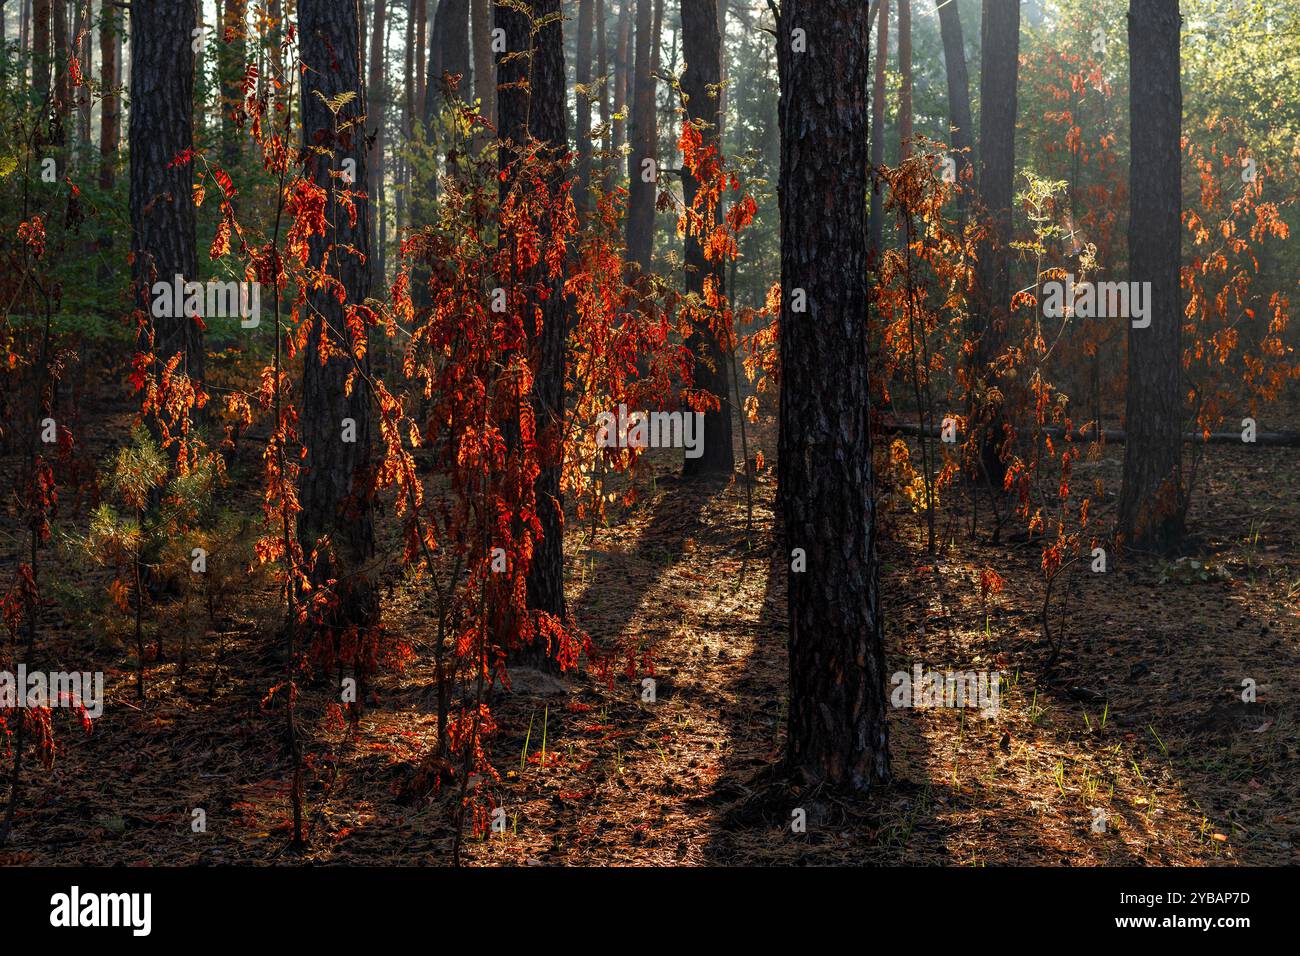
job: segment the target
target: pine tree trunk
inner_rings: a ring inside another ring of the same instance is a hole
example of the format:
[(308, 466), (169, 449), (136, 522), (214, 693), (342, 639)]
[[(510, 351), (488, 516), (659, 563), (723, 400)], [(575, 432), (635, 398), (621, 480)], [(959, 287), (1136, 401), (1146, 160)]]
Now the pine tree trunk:
[(870, 159), (873, 170), (870, 200), (870, 219), (869, 250), (873, 261), (881, 254), (883, 242), (883, 210), (882, 183), (874, 171), (884, 164), (885, 105), (885, 73), (887, 64), (889, 21), (889, 0), (881, 0), (878, 15), (876, 63), (872, 93)]
[[(190, 47), (195, 22), (195, 6), (190, 0), (133, 0), (130, 11), (131, 74), (130, 78), (129, 149), (132, 270), (138, 305), (149, 316), (154, 282), (171, 282), (177, 273), (189, 282), (197, 279), (192, 162), (172, 162), (192, 148), (194, 70)], [(176, 315), (152, 318), (155, 354), (164, 362), (178, 354), (185, 356), (181, 366), (192, 379), (202, 382), (204, 371), (203, 342), (199, 324), (176, 307)]]
[(614, 115), (612, 135), (615, 158), (620, 157), (627, 142), (627, 95), (629, 87), (628, 78), (630, 71), (631, 8), (635, 0), (620, 0), (620, 9), (617, 29), (613, 99), (613, 109)]
[[(31, 18), (32, 89), (38, 104), (43, 104), (51, 91), (50, 76), (50, 62), (51, 50), (50, 33), (52, 0), (33, 0)], [(49, 104), (44, 105), (48, 110)]]
[[(336, 578), (340, 609), (326, 623), (333, 626), (366, 625), (374, 621), (378, 602), (365, 565), (374, 557), (373, 518), (368, 488), (372, 463), (371, 401), (368, 386), (358, 378), (347, 395), (346, 381), (355, 368), (343, 305), (332, 288), (309, 289), (307, 314), (313, 316), (303, 357), (303, 400), (300, 414), (305, 456), (299, 482), (298, 536), (308, 562), (320, 539), (328, 536), (334, 560), (322, 553), (308, 570), (314, 583)], [(369, 272), (362, 259), (369, 249), (369, 204), (357, 203), (355, 226), (334, 198), (343, 184), (330, 174), (350, 159), (355, 163), (357, 181), (365, 181), (366, 145), (357, 130), (344, 127), (366, 111), (360, 71), (358, 5), (330, 0), (298, 0), (299, 43), (304, 69), (302, 98), (305, 174), (329, 194), (326, 235), (310, 239), (310, 263), (319, 269), (328, 253), (329, 271), (345, 292), (347, 305), (360, 305), (371, 292)], [(325, 101), (348, 92), (357, 95), (334, 116)], [(319, 351), (323, 335), (341, 353), (320, 362)], [(364, 375), (370, 373), (368, 347), (358, 363)], [(328, 155), (306, 152), (309, 146), (328, 149)]]
[[(427, 0), (417, 0), (414, 13), (416, 26), (416, 34), (414, 47), (416, 59), (414, 71), (415, 93), (415, 115), (420, 116), (428, 127), (426, 116), (427, 80), (426, 70), (428, 50), (426, 45), (429, 19)], [(426, 137), (430, 135), (426, 128)]]
[[(866, 141), (869, 37), (868, 9), (860, 0), (784, 0), (776, 31), (780, 75), (782, 312), (780, 317), (781, 387), (778, 477), (786, 543), (780, 559), (787, 562), (796, 548), (806, 557), (806, 570), (788, 573), (790, 687), (787, 768), (805, 780), (861, 793), (888, 779), (885, 667), (875, 551), (868, 370), (866, 205), (869, 179)], [(793, 52), (790, 33), (797, 27), (806, 31), (807, 51)], [(806, 295), (806, 311), (794, 311), (794, 291)]]
[(367, 157), (367, 191), (371, 213), (368, 219), (370, 226), (370, 247), (375, 251), (372, 257), (371, 282), (373, 288), (381, 289), (385, 286), (384, 239), (381, 198), (384, 172), (384, 58), (387, 0), (374, 0), (374, 11), (367, 64), (368, 76), (366, 86), (367, 115), (366, 128), (375, 132)]
[(957, 184), (962, 187), (957, 198), (959, 214), (964, 222), (969, 203), (966, 170), (970, 168), (973, 124), (971, 116), (969, 82), (960, 17), (959, 0), (937, 0), (944, 55), (950, 119), (952, 156)]
[(611, 85), (609, 71), (607, 18), (606, 13), (605, 0), (595, 0), (595, 23), (598, 61), (599, 87), (598, 111), (602, 130), (602, 151), (605, 155), (601, 163), (602, 171), (606, 169), (612, 145), (610, 102)]
[(1181, 153), (1180, 17), (1177, 0), (1131, 0), (1129, 10), (1131, 149), (1128, 245), (1131, 282), (1150, 282), (1150, 324), (1142, 329), (1129, 325), (1125, 449), (1118, 527), (1130, 546), (1173, 552), (1182, 541), (1187, 503), (1181, 464), (1181, 445), (1183, 414), (1180, 275)]
[(656, 182), (647, 182), (647, 162), (656, 160), (655, 78), (652, 72), (652, 48), (658, 44), (653, 32), (653, 0), (637, 0), (636, 39), (636, 56), (633, 77), (634, 89), (631, 116), (628, 133), (633, 148), (629, 156), (629, 183), (626, 225), (626, 241), (628, 262), (637, 265), (640, 275), (649, 274), (652, 264)]
[(67, 122), (71, 109), (71, 94), (68, 67), (69, 44), (67, 10), (65, 0), (54, 0), (52, 7), (54, 92), (54, 106), (51, 139), (56, 159), (57, 176), (60, 182), (66, 176), (68, 167), (68, 151)]
[[(686, 104), (686, 120), (700, 128), (703, 148), (720, 150), (720, 123), (718, 87), (721, 79), (721, 38), (718, 31), (717, 0), (681, 0), (681, 22), (686, 66), (680, 81)], [(685, 458), (683, 473), (686, 478), (710, 475), (731, 475), (735, 469), (732, 435), (732, 408), (729, 371), (730, 343), (720, 341), (707, 321), (698, 322), (685, 344), (695, 357), (693, 386), (716, 396), (720, 403), (719, 409), (705, 412), (702, 455)], [(706, 277), (721, 294), (724, 287), (723, 263), (707, 261), (699, 236), (688, 233), (685, 238), (685, 288), (688, 296), (694, 294), (702, 305)], [(683, 169), (682, 180), (685, 205), (692, 207), (701, 184)], [(720, 210), (715, 210), (711, 230)]]
[[(90, 24), (92, 12), (92, 0), (77, 0), (76, 9), (76, 20), (73, 36), (76, 52), (83, 75), (88, 78), (93, 76), (93, 32)], [(89, 90), (83, 87), (73, 93), (77, 108), (77, 144), (79, 149), (90, 147), (91, 141), (91, 115), (92, 105)]]
[(980, 82), (981, 114), (978, 172), (978, 198), (989, 219), (989, 236), (980, 246), (976, 272), (976, 291), (972, 333), (977, 339), (977, 376), (984, 381), (984, 391), (976, 399), (980, 406), (977, 416), (982, 434), (980, 454), (985, 476), (994, 490), (1002, 490), (1005, 471), (1006, 419), (1002, 403), (990, 394), (995, 388), (1005, 397), (1006, 385), (989, 367), (1003, 349), (1007, 338), (1011, 292), (1010, 271), (1014, 177), (1014, 146), (1017, 109), (1019, 26), (1019, 0), (984, 0), (981, 30), (982, 62)]
[[(550, 284), (550, 293), (543, 306), (542, 330), (530, 343), (534, 382), (533, 408), (537, 427), (540, 471), (534, 485), (543, 538), (535, 548), (527, 580), (528, 608), (549, 613), (563, 620), (567, 616), (563, 580), (563, 499), (560, 485), (565, 417), (564, 379), (567, 312), (562, 279), (538, 278)], [(530, 88), (529, 132), (534, 139), (548, 146), (547, 155), (555, 161), (568, 150), (563, 24), (557, 19), (536, 31)], [(534, 22), (559, 12), (561, 0), (531, 0)], [(567, 174), (562, 168), (551, 175), (549, 184), (552, 195), (558, 195)], [(540, 238), (544, 246), (551, 241), (545, 229)]]
[(246, 0), (224, 0), (224, 10), (221, 22), (222, 34), (218, 48), (218, 75), (221, 99), (220, 156), (222, 165), (229, 171), (238, 164), (241, 151), (242, 133), (235, 118), (239, 103), (243, 96), (242, 85), (247, 53), (246, 34)]
[(474, 84), (474, 93), (480, 104), (480, 113), (493, 125), (496, 121), (496, 78), (491, 45), (491, 29), (492, 19), (490, 5), (491, 0), (472, 0), (471, 8), (472, 30), (472, 49)]
[(901, 83), (899, 101), (899, 119), (900, 161), (910, 155), (913, 132), (913, 114), (912, 97), (913, 83), (912, 60), (912, 34), (910, 0), (898, 0), (898, 54)]
[(589, 193), (591, 178), (593, 147), (591, 135), (591, 97), (592, 35), (594, 11), (593, 0), (578, 0), (577, 45), (575, 71), (576, 82), (575, 97), (577, 114), (575, 135), (578, 154), (578, 180), (575, 204), (580, 222), (585, 222), (589, 205)]
[(121, 36), (120, 32), (121, 16), (111, 4), (106, 4), (102, 12), (100, 35), (101, 65), (101, 82), (104, 92), (101, 102), (100, 157), (99, 186), (106, 191), (114, 186), (116, 160), (120, 136), (120, 98), (117, 92), (118, 61)]

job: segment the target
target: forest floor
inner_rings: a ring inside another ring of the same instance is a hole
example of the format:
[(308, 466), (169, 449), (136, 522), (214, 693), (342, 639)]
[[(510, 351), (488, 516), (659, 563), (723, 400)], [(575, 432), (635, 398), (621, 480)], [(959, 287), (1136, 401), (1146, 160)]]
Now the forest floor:
[[(655, 480), (632, 511), (597, 533), (570, 525), (568, 601), (598, 647), (641, 647), (653, 656), (656, 700), (644, 704), (640, 678), (514, 671), (512, 690), (495, 695), (494, 793), (507, 814), (506, 833), (466, 839), (463, 856), (471, 865), (1023, 864), (1113, 865), (1292, 864), (1300, 862), (1300, 475), (1295, 450), (1225, 445), (1205, 449), (1185, 553), (1203, 564), (1195, 571), (1149, 555), (1112, 556), (1107, 574), (1076, 563), (1057, 584), (1053, 616), (1063, 651), (1051, 670), (1039, 620), (1042, 592), (1038, 545), (972, 541), (966, 526), (948, 526), (940, 559), (927, 556), (920, 522), (908, 514), (881, 547), (888, 670), (1000, 670), (1006, 681), (996, 717), (965, 709), (890, 709), (891, 783), (863, 801), (797, 791), (762, 773), (782, 752), (786, 683), (785, 560), (773, 536), (774, 426), (767, 420), (751, 436), (770, 464), (756, 479), (752, 533), (747, 531), (744, 483), (692, 484), (673, 476), (680, 463), (665, 452)], [(410, 796), (436, 725), (428, 616), (412, 586), (395, 576), (386, 599), (386, 625), (410, 644), (413, 656), (375, 679), (376, 699), (353, 728), (328, 705), (334, 691), (322, 684), (303, 690), (311, 847), (301, 856), (287, 852), (289, 774), (279, 707), (263, 704), (283, 670), (274, 635), (274, 587), (259, 577), (236, 583), (216, 627), (195, 627), (187, 674), (178, 674), (178, 625), (164, 625), (164, 655), (148, 663), (149, 700), (134, 699), (133, 653), (113, 629), (58, 607), (47, 610), (38, 658), (47, 669), (105, 670), (107, 707), (89, 735), (60, 717), (58, 757), (51, 772), (28, 769), (15, 835), (0, 864), (449, 863), (452, 795)], [(97, 402), (82, 427), (96, 463), (129, 431), (130, 405), (123, 399)], [(104, 571), (87, 570), (65, 548), (50, 550), (45, 577), (68, 591), (103, 589)], [(1093, 506), (1100, 522), (1113, 515), (1122, 447), (1079, 465), (1078, 481), (1105, 477), (1107, 495)], [(249, 447), (237, 492), (244, 513), (257, 515), (256, 447)], [(1008, 583), (984, 615), (977, 579), (993, 567)], [(85, 517), (69, 503), (58, 524), (84, 533)], [(11, 568), (21, 541), (6, 535), (0, 561)], [(1255, 703), (1240, 700), (1245, 677), (1258, 684)], [(806, 833), (791, 832), (794, 809), (806, 810)], [(206, 812), (205, 833), (191, 827), (195, 807)], [(1105, 832), (1094, 832), (1095, 807), (1105, 812)], [(7, 488), (17, 463), (0, 462)]]

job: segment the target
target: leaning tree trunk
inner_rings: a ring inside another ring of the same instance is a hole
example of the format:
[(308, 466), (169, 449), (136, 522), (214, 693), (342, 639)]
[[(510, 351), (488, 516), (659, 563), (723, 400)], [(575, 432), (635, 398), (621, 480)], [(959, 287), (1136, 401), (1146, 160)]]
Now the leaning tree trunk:
[(1180, 279), (1181, 153), (1180, 18), (1177, 0), (1131, 0), (1129, 11), (1130, 86), (1131, 131), (1129, 248), (1130, 282), (1150, 282), (1150, 324), (1143, 328), (1129, 327), (1125, 449), (1118, 527), (1130, 545), (1170, 552), (1182, 539), (1187, 501), (1181, 466), (1181, 439), (1183, 416)]
[(198, 321), (174, 307), (175, 315), (151, 316), (152, 289), (155, 282), (171, 283), (177, 273), (187, 281), (197, 280), (192, 164), (188, 160), (173, 162), (192, 149), (194, 62), (189, 50), (195, 23), (195, 5), (189, 0), (133, 0), (130, 10), (131, 75), (130, 79), (129, 150), (132, 273), (137, 305), (151, 320), (154, 334), (153, 351), (164, 364), (174, 355), (184, 355), (180, 366), (192, 379), (202, 382), (204, 370), (203, 336)]
[[(355, 183), (366, 182), (366, 144), (358, 121), (366, 109), (360, 74), (358, 4), (332, 0), (299, 0), (299, 33), (303, 72), (303, 122), (304, 174), (328, 193), (325, 235), (311, 237), (309, 251), (312, 268), (326, 267), (338, 287), (309, 289), (306, 310), (311, 323), (304, 352), (301, 424), (305, 456), (299, 482), (298, 534), (314, 584), (335, 578), (340, 607), (321, 624), (328, 627), (367, 626), (375, 620), (378, 601), (366, 567), (375, 554), (372, 510), (368, 489), (372, 460), (370, 391), (364, 381), (354, 379), (350, 389), (346, 386), (357, 365), (364, 376), (369, 374), (369, 350), (363, 338), (355, 365), (356, 344), (350, 341), (345, 309), (363, 304), (371, 289), (368, 267), (370, 203), (356, 202), (354, 223), (337, 199), (337, 191), (350, 187), (334, 174), (350, 159), (355, 165)], [(326, 102), (347, 93), (355, 96), (334, 115)], [(328, 537), (334, 560), (321, 549), (313, 563), (310, 554), (323, 537)], [(319, 357), (323, 337), (333, 353), (323, 363)], [(344, 292), (346, 303), (340, 301), (335, 289)]]
[[(780, 77), (782, 310), (780, 315), (781, 389), (778, 477), (786, 543), (780, 560), (789, 561), (797, 549), (807, 566), (794, 565), (788, 577), (790, 687), (787, 767), (806, 780), (860, 792), (888, 779), (885, 667), (875, 551), (868, 371), (867, 204), (868, 160), (866, 143), (869, 27), (866, 4), (856, 0), (785, 0), (776, 28)], [(790, 38), (795, 27), (805, 31), (806, 51), (794, 52)]]
[(984, 474), (994, 490), (1003, 488), (1008, 438), (1004, 402), (1006, 383), (990, 369), (1005, 344), (1010, 313), (1010, 251), (1014, 173), (1014, 147), (1017, 107), (1019, 0), (984, 0), (982, 21), (981, 118), (978, 170), (978, 196), (989, 224), (988, 237), (981, 243), (976, 270), (976, 299), (972, 332), (977, 340), (976, 352), (977, 376), (983, 381), (976, 417), (981, 427), (980, 458)]
[(635, 68), (632, 77), (633, 90), (631, 116), (628, 132), (632, 147), (629, 157), (629, 184), (626, 223), (627, 260), (638, 265), (640, 275), (649, 274), (652, 265), (656, 183), (646, 179), (651, 178), (649, 163), (655, 161), (656, 132), (655, 97), (656, 80), (652, 72), (652, 45), (657, 44), (652, 28), (653, 0), (637, 0)]
[[(681, 21), (686, 67), (681, 79), (681, 90), (686, 103), (686, 120), (700, 128), (703, 148), (720, 150), (719, 86), (721, 77), (721, 39), (718, 28), (717, 0), (681, 0)], [(702, 455), (685, 459), (683, 476), (729, 475), (734, 472), (729, 366), (729, 342), (720, 342), (715, 330), (706, 318), (696, 322), (685, 344), (695, 357), (693, 385), (719, 399), (719, 409), (705, 412)], [(693, 295), (703, 310), (706, 279), (721, 295), (724, 284), (723, 263), (707, 261), (701, 235), (688, 230), (685, 237), (685, 286), (688, 296)], [(684, 169), (682, 175), (684, 203), (690, 209), (702, 184)], [(716, 223), (719, 210), (714, 210), (713, 221), (703, 224), (707, 235)]]
[(937, 0), (947, 82), (953, 167), (959, 191), (957, 197), (959, 215), (963, 223), (969, 204), (968, 194), (964, 186), (967, 180), (966, 171), (970, 165), (971, 132), (972, 126), (968, 75), (960, 17), (959, 0)]

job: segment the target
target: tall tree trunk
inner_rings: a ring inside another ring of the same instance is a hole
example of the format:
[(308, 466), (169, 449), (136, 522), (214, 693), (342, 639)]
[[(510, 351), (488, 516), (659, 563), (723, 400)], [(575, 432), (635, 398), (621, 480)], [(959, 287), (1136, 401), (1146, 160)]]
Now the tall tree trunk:
[(492, 19), (490, 5), (491, 0), (472, 0), (471, 11), (473, 41), (472, 51), (474, 82), (474, 95), (479, 101), (481, 115), (494, 125), (496, 121), (496, 78), (491, 43)]
[[(780, 75), (782, 312), (780, 316), (781, 386), (778, 477), (786, 543), (783, 562), (798, 549), (807, 566), (795, 565), (788, 575), (790, 687), (787, 768), (806, 780), (860, 793), (889, 778), (885, 670), (874, 530), (868, 368), (866, 204), (869, 180), (866, 142), (869, 35), (868, 9), (860, 0), (784, 0), (776, 31)], [(797, 27), (806, 31), (806, 51), (793, 52), (790, 33)], [(794, 311), (796, 289), (805, 294), (806, 310)]]
[(652, 265), (654, 220), (657, 182), (645, 180), (652, 177), (657, 180), (656, 156), (655, 77), (652, 71), (652, 48), (657, 46), (657, 38), (653, 33), (653, 0), (637, 0), (635, 69), (633, 75), (634, 93), (628, 134), (632, 145), (629, 161), (629, 182), (626, 233), (627, 256), (629, 263), (637, 265), (640, 275), (649, 274)]
[[(130, 78), (129, 149), (132, 273), (138, 307), (151, 316), (152, 289), (155, 282), (172, 282), (177, 273), (187, 281), (197, 280), (192, 163), (172, 161), (192, 148), (194, 70), (189, 50), (196, 21), (192, 0), (133, 0), (130, 9), (131, 72)], [(152, 318), (155, 353), (163, 363), (175, 355), (184, 355), (181, 367), (192, 379), (202, 382), (204, 371), (203, 337), (198, 322), (176, 304), (175, 314)]]
[[(427, 78), (426, 74), (428, 49), (426, 45), (427, 39), (429, 14), (426, 0), (417, 0), (414, 14), (416, 23), (414, 80), (415, 84), (415, 115), (420, 116), (427, 126), (426, 112)], [(426, 128), (426, 136), (431, 135)]]
[(55, 151), (58, 178), (61, 182), (67, 172), (68, 156), (67, 120), (71, 110), (71, 93), (68, 67), (69, 45), (67, 10), (65, 0), (54, 0), (52, 7), (54, 94), (54, 106), (51, 138)]
[(1180, 278), (1181, 152), (1180, 17), (1177, 0), (1129, 0), (1129, 29), (1131, 142), (1128, 244), (1131, 282), (1149, 283), (1147, 327), (1129, 326), (1125, 448), (1118, 526), (1129, 545), (1169, 552), (1177, 548), (1183, 537), (1187, 498), (1181, 467), (1181, 437), (1183, 416)]
[(599, 89), (598, 109), (602, 131), (602, 151), (605, 155), (601, 165), (603, 171), (607, 168), (608, 159), (612, 146), (612, 140), (610, 102), (611, 82), (609, 71), (607, 19), (606, 13), (605, 0), (595, 0), (595, 21), (598, 59)]
[(910, 0), (898, 0), (898, 55), (901, 80), (899, 103), (899, 117), (900, 161), (910, 155), (913, 132), (913, 114), (912, 99), (913, 83), (912, 60), (912, 34)]
[(366, 127), (374, 133), (367, 157), (367, 194), (372, 212), (368, 219), (371, 231), (371, 247), (374, 251), (371, 270), (371, 283), (373, 288), (382, 289), (385, 283), (385, 241), (381, 199), (384, 170), (384, 51), (385, 47), (387, 0), (374, 0), (374, 11), (367, 62), (368, 77), (366, 85), (367, 117)]
[(218, 48), (218, 74), (221, 112), (220, 153), (221, 163), (228, 171), (238, 164), (241, 151), (242, 133), (236, 120), (237, 111), (243, 96), (242, 85), (247, 54), (246, 28), (247, 0), (224, 0), (224, 9), (221, 21), (222, 36)]
[(1005, 382), (989, 368), (1005, 346), (1011, 303), (1011, 205), (1016, 175), (1016, 85), (1019, 68), (1020, 34), (1020, 0), (984, 0), (984, 14), (980, 26), (981, 65), (980, 72), (980, 102), (979, 201), (989, 222), (988, 237), (981, 243), (975, 271), (975, 302), (973, 334), (977, 337), (976, 357), (978, 377), (985, 383), (977, 418), (981, 432), (980, 457), (988, 482), (1000, 492), (1006, 470), (1007, 421), (1002, 402), (991, 393), (1006, 394)]
[(585, 222), (589, 205), (589, 193), (591, 178), (593, 147), (591, 134), (592, 36), (594, 12), (594, 0), (578, 0), (579, 7), (577, 29), (578, 29), (575, 71), (576, 83), (575, 96), (577, 113), (575, 134), (578, 153), (578, 182), (575, 203), (580, 222)]
[(889, 0), (882, 0), (879, 7), (877, 33), (877, 53), (872, 91), (870, 160), (872, 168), (872, 185), (870, 197), (869, 240), (869, 254), (873, 260), (881, 254), (883, 242), (883, 202), (881, 181), (875, 171), (884, 164), (884, 141), (886, 106), (885, 101), (885, 74), (887, 62), (889, 17)]
[(614, 115), (612, 135), (615, 161), (620, 157), (627, 142), (627, 96), (629, 88), (631, 32), (631, 9), (635, 0), (620, 0), (615, 52), (615, 71), (613, 95), (613, 109)]
[[(718, 31), (717, 0), (681, 0), (681, 24), (686, 66), (680, 84), (686, 103), (686, 119), (700, 130), (703, 148), (720, 151), (720, 118), (721, 38)], [(701, 456), (684, 460), (684, 477), (733, 474), (735, 467), (732, 433), (732, 409), (729, 372), (730, 342), (721, 342), (707, 319), (696, 322), (685, 344), (695, 357), (693, 385), (719, 398), (720, 408), (705, 412)], [(685, 288), (688, 296), (694, 295), (702, 309), (706, 279), (722, 294), (724, 283), (723, 263), (707, 261), (700, 236), (688, 230), (685, 239)], [(682, 175), (684, 203), (690, 209), (702, 184), (684, 169)], [(719, 211), (715, 208), (713, 218), (705, 227), (709, 232), (716, 225)]]
[(726, 146), (726, 123), (729, 100), (729, 71), (726, 42), (726, 27), (727, 11), (729, 0), (718, 0), (717, 7), (717, 23), (720, 40), (720, 76), (721, 88), (719, 94), (718, 119), (718, 134), (720, 149), (725, 152)]
[[(471, 52), (469, 34), (469, 26), (471, 13), (469, 0), (442, 0), (438, 9), (438, 33), (440, 44), (440, 62), (441, 70), (453, 76), (469, 77), (471, 70)], [(463, 99), (469, 97), (469, 89), (463, 82), (459, 92)], [(437, 78), (441, 83), (441, 73)]]
[[(537, 427), (540, 471), (534, 485), (543, 538), (534, 550), (527, 581), (528, 607), (563, 619), (567, 616), (563, 580), (563, 502), (560, 484), (565, 420), (564, 381), (567, 312), (562, 280), (542, 277), (537, 281), (549, 284), (549, 294), (542, 308), (542, 330), (529, 344), (533, 355), (534, 396), (533, 407)], [(532, 138), (548, 147), (546, 155), (555, 162), (568, 150), (565, 72), (562, 23), (558, 18), (536, 31), (530, 87), (529, 132)], [(560, 0), (531, 0), (534, 22), (560, 13)], [(548, 181), (553, 196), (558, 194), (568, 173), (558, 167)], [(551, 242), (545, 232), (542, 237), (543, 244)]]
[[(86, 77), (93, 77), (93, 32), (91, 28), (92, 8), (92, 0), (77, 0), (75, 29), (73, 35), (77, 55), (82, 73)], [(85, 86), (73, 92), (77, 108), (77, 144), (79, 149), (89, 148), (91, 140), (91, 115), (92, 105), (89, 90)]]
[[(334, 578), (340, 599), (337, 609), (324, 623), (328, 626), (366, 626), (375, 620), (378, 600), (365, 565), (374, 557), (373, 520), (368, 488), (372, 461), (371, 401), (366, 383), (357, 379), (350, 390), (345, 386), (354, 369), (354, 351), (345, 320), (345, 307), (363, 303), (372, 289), (364, 258), (369, 250), (369, 204), (357, 203), (355, 225), (336, 201), (336, 191), (345, 188), (333, 174), (349, 159), (355, 163), (357, 182), (366, 181), (364, 137), (357, 130), (344, 128), (366, 111), (360, 68), (358, 3), (335, 0), (298, 0), (299, 43), (303, 65), (302, 121), (305, 174), (328, 193), (325, 235), (310, 238), (310, 263), (321, 269), (328, 255), (328, 271), (347, 298), (341, 303), (334, 288), (310, 289), (307, 294), (308, 313), (312, 318), (304, 352), (301, 424), (305, 455), (299, 482), (298, 536), (308, 560), (321, 538), (328, 537), (334, 560), (322, 552), (308, 571), (315, 584)], [(335, 116), (325, 101), (350, 92), (356, 97)], [(363, 374), (369, 374), (369, 344), (364, 343), (359, 364)], [(335, 353), (322, 363), (318, 355), (323, 336)], [(326, 156), (308, 149), (327, 149)]]
[(106, 3), (102, 11), (100, 33), (101, 67), (101, 83), (104, 92), (101, 100), (100, 161), (99, 181), (101, 188), (107, 191), (113, 187), (120, 136), (120, 97), (118, 93), (118, 62), (121, 37), (120, 27), (121, 15), (111, 3)]
[(946, 71), (950, 122), (950, 134), (955, 176), (959, 189), (957, 202), (960, 217), (964, 221), (969, 202), (966, 170), (970, 168), (973, 123), (971, 116), (969, 82), (960, 17), (959, 0), (937, 0)]
[[(51, 43), (50, 35), (52, 4), (50, 0), (33, 0), (31, 15), (32, 88), (38, 103), (43, 103), (51, 91), (50, 70)], [(47, 110), (49, 104), (44, 104)]]

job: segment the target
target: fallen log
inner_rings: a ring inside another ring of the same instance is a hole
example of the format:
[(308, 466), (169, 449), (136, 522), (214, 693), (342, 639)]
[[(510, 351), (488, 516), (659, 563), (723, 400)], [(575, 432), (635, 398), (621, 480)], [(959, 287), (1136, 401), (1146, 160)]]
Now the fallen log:
[[(1205, 444), (1253, 444), (1242, 440), (1241, 431), (1225, 431), (1221, 432), (1211, 432), (1208, 436), (1201, 432), (1184, 433), (1183, 442)], [(1257, 432), (1253, 445), (1277, 447), (1300, 448), (1300, 432), (1283, 431), (1279, 432)], [(921, 435), (921, 426), (916, 423), (881, 421), (881, 431), (909, 435)], [(1123, 429), (1101, 429), (1100, 433), (1106, 444), (1123, 444), (1127, 438)], [(1071, 431), (1073, 441), (1093, 441), (1096, 429), (1084, 427)], [(1048, 426), (1042, 429), (1045, 434), (1054, 439), (1064, 438), (1065, 430), (1059, 426)], [(941, 438), (941, 425), (925, 426), (924, 432), (927, 437)]]

